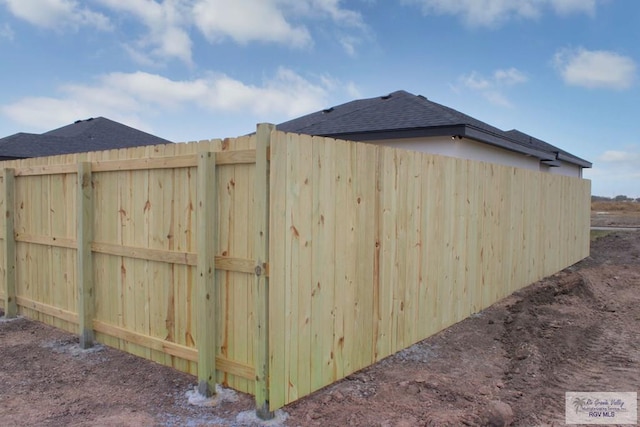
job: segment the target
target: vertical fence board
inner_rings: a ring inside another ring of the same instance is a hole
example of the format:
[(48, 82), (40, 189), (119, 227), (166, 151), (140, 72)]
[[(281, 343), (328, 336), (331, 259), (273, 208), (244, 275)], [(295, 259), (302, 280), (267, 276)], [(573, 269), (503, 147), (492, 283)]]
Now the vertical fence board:
[(345, 372), (353, 372), (352, 365), (358, 356), (353, 352), (353, 343), (357, 341), (357, 334), (370, 335), (365, 333), (365, 329), (361, 331), (357, 330), (359, 303), (360, 296), (356, 275), (359, 251), (356, 231), (357, 199), (355, 183), (357, 176), (357, 166), (358, 162), (356, 144), (344, 144), (345, 154), (341, 163), (341, 178), (342, 188), (338, 193), (345, 202), (344, 206), (337, 203), (336, 212), (337, 219), (336, 226), (336, 253), (340, 252), (337, 248), (341, 246), (348, 250), (348, 256), (336, 256), (336, 296), (344, 291), (344, 302), (342, 336), (337, 336), (335, 340), (336, 366), (336, 378), (341, 378), (345, 376)]
[[(34, 283), (43, 283), (44, 286), (39, 287), (39, 293), (38, 300), (50, 305), (52, 296), (51, 281), (50, 280), (52, 269), (50, 253), (52, 248), (46, 245), (33, 245), (33, 250), (37, 251), (38, 265), (37, 273), (34, 278)], [(37, 178), (39, 182), (38, 189), (38, 204), (42, 212), (42, 214), (36, 216), (36, 235), (50, 236), (49, 223), (49, 183), (52, 176), (42, 176)], [(43, 313), (42, 320), (48, 323), (53, 323), (53, 317), (47, 313)]]
[(93, 241), (94, 212), (91, 164), (87, 162), (78, 162), (77, 181), (77, 256), (78, 310), (80, 347), (86, 349), (92, 346), (94, 341), (93, 320), (95, 316), (94, 303), (94, 288), (93, 263), (91, 245)]
[(411, 192), (408, 174), (409, 165), (408, 160), (410, 153), (403, 150), (396, 150), (395, 176), (393, 185), (395, 200), (391, 208), (395, 213), (394, 217), (392, 234), (395, 240), (395, 260), (390, 269), (392, 275), (390, 285), (392, 289), (391, 293), (392, 301), (392, 316), (390, 340), (391, 348), (404, 348), (405, 339), (404, 335), (406, 326), (406, 309), (409, 302), (404, 299), (407, 282), (405, 264), (408, 254), (407, 226), (410, 209), (407, 196)]
[[(334, 269), (331, 284), (333, 294), (330, 298), (335, 299), (335, 295), (342, 295), (343, 302), (335, 301), (332, 308), (334, 336), (326, 338), (331, 339), (330, 372), (327, 372), (327, 377), (335, 379), (343, 377), (345, 360), (344, 343), (348, 333), (347, 322), (351, 321), (349, 313), (354, 302), (353, 289), (351, 285), (348, 270), (348, 265), (354, 262), (353, 256), (357, 254), (353, 249), (353, 238), (350, 231), (350, 226), (352, 222), (352, 207), (350, 189), (351, 172), (350, 168), (351, 154), (349, 145), (338, 140), (333, 144), (336, 150), (335, 157), (333, 178), (335, 187), (333, 204), (328, 214), (334, 217), (335, 246), (332, 248)], [(345, 249), (341, 256), (336, 256), (338, 244)]]
[[(232, 256), (234, 248), (233, 230), (236, 223), (233, 208), (233, 204), (236, 191), (233, 166), (226, 165), (217, 167), (217, 212), (219, 225), (216, 234), (216, 254), (221, 254), (225, 256)], [(218, 300), (216, 318), (215, 322), (218, 326), (218, 345), (221, 355), (226, 358), (232, 358), (235, 354), (235, 337), (232, 330), (233, 324), (230, 320), (231, 315), (230, 310), (234, 303), (234, 281), (233, 273), (229, 271), (217, 271), (216, 276)], [(224, 385), (230, 385), (233, 380), (227, 373), (221, 371), (219, 381)], [(229, 151), (231, 141), (227, 138), (223, 144), (223, 151)]]
[[(132, 246), (145, 248), (149, 247), (149, 212), (151, 208), (151, 201), (149, 195), (149, 170), (132, 172), (131, 178), (133, 187), (131, 192), (132, 222), (131, 228), (132, 234)], [(146, 336), (150, 336), (150, 298), (157, 294), (150, 292), (148, 274), (149, 264), (153, 261), (143, 260), (133, 260), (133, 285), (136, 310), (134, 314), (135, 330)], [(151, 349), (143, 348), (140, 355), (147, 359), (151, 359)], [(140, 158), (146, 157), (146, 147), (137, 148)]]
[(288, 137), (286, 156), (287, 184), (285, 206), (287, 214), (285, 218), (286, 233), (284, 237), (287, 242), (285, 256), (289, 267), (286, 281), (292, 284), (288, 288), (283, 304), (285, 315), (285, 369), (287, 380), (287, 388), (286, 392), (288, 401), (298, 399), (298, 350), (299, 346), (298, 339), (298, 297), (301, 285), (298, 272), (305, 267), (299, 260), (300, 243), (299, 224), (303, 220), (298, 218), (299, 213), (298, 209), (300, 186), (300, 168), (298, 154), (300, 146), (304, 141), (297, 143), (291, 143)]
[(453, 190), (453, 201), (454, 223), (452, 241), (452, 256), (453, 270), (452, 274), (453, 280), (452, 292), (454, 312), (454, 319), (461, 319), (467, 317), (470, 313), (468, 309), (469, 299), (467, 284), (467, 274), (469, 266), (466, 256), (466, 245), (468, 237), (468, 224), (471, 219), (469, 215), (470, 211), (468, 204), (467, 183), (468, 162), (462, 159), (454, 159), (454, 178), (455, 182)]
[[(196, 209), (196, 196), (194, 192), (194, 181), (197, 175), (197, 168), (183, 168), (174, 172), (175, 178), (172, 196), (173, 200), (169, 244), (176, 251), (186, 252), (195, 250), (190, 243), (190, 226), (195, 223), (193, 219), (193, 214)], [(194, 284), (196, 277), (195, 267), (179, 265), (173, 267), (172, 283), (176, 309), (174, 331), (176, 343), (190, 347), (195, 347), (194, 337), (198, 335), (195, 305), (198, 297), (194, 293), (196, 288)], [(176, 368), (194, 373), (194, 367), (184, 360), (177, 360), (173, 362)]]
[(379, 223), (380, 247), (380, 255), (378, 295), (378, 331), (376, 339), (376, 359), (390, 354), (392, 346), (393, 302), (393, 286), (395, 282), (394, 271), (397, 241), (395, 233), (395, 226), (397, 214), (396, 207), (397, 203), (396, 180), (396, 150), (388, 149), (383, 149), (381, 160), (382, 164), (381, 179), (380, 210), (376, 213), (380, 216)]
[(442, 322), (441, 317), (443, 311), (444, 301), (443, 294), (447, 291), (444, 287), (439, 285), (442, 281), (445, 252), (444, 248), (445, 242), (445, 222), (446, 220), (443, 201), (446, 196), (444, 184), (445, 179), (444, 174), (444, 162), (438, 157), (430, 156), (429, 179), (429, 186), (427, 190), (427, 203), (430, 213), (427, 217), (429, 220), (429, 224), (440, 224), (436, 227), (432, 226), (427, 226), (428, 232), (427, 236), (429, 248), (427, 262), (427, 280), (430, 291), (431, 300), (429, 305), (431, 312), (430, 320), (432, 324), (433, 332), (440, 331)]
[[(173, 218), (173, 188), (175, 180), (175, 170), (149, 170), (149, 203), (148, 207), (149, 223), (148, 247), (152, 249), (173, 250), (172, 222)], [(175, 343), (175, 325), (176, 311), (174, 293), (174, 273), (175, 265), (167, 263), (155, 262), (150, 262), (148, 276), (150, 287), (150, 327), (149, 332), (151, 336)], [(152, 352), (152, 360), (172, 367), (172, 359), (170, 355), (157, 352)], [(175, 144), (167, 144), (161, 152), (157, 151), (152, 152), (151, 157), (172, 155), (175, 151)]]
[[(303, 396), (311, 392), (311, 379), (312, 375), (309, 362), (312, 352), (312, 326), (311, 322), (312, 312), (312, 300), (311, 295), (313, 284), (311, 268), (313, 252), (313, 190), (312, 182), (313, 160), (313, 144), (310, 136), (300, 136), (297, 145), (297, 157), (294, 161), (298, 176), (299, 185), (297, 189), (296, 224), (296, 230), (298, 235), (297, 256), (299, 267), (296, 272), (299, 290), (296, 303), (298, 312), (294, 319), (297, 323), (297, 336), (298, 348), (294, 350), (296, 354), (296, 366), (291, 367), (297, 371), (296, 391), (298, 396)], [(288, 175), (289, 179), (294, 178)]]
[(314, 137), (314, 155), (317, 161), (319, 186), (317, 195), (314, 199), (314, 212), (318, 212), (313, 224), (318, 224), (313, 236), (318, 240), (318, 251), (312, 267), (312, 274), (314, 278), (315, 287), (312, 293), (312, 321), (313, 325), (311, 366), (312, 370), (312, 384), (314, 389), (325, 384), (332, 382), (333, 378), (334, 360), (333, 347), (336, 324), (335, 323), (335, 254), (336, 240), (335, 229), (336, 219), (335, 215), (336, 211), (335, 197), (336, 187), (335, 158), (342, 154), (336, 147), (333, 140), (330, 144), (322, 143), (324, 139)]
[(405, 304), (406, 320), (405, 342), (412, 343), (416, 341), (422, 336), (421, 331), (425, 327), (419, 323), (420, 305), (420, 293), (424, 286), (422, 278), (422, 253), (423, 249), (422, 232), (422, 224), (423, 208), (421, 199), (423, 182), (422, 157), (410, 156), (408, 166), (408, 200), (407, 204), (410, 211), (407, 226), (408, 247), (410, 254), (405, 265), (406, 279), (409, 284), (405, 289), (404, 299), (409, 304)]
[(440, 322), (439, 329), (443, 329), (446, 325), (451, 324), (455, 311), (454, 285), (455, 265), (454, 240), (456, 224), (455, 205), (455, 186), (457, 179), (455, 172), (455, 159), (447, 158), (443, 160), (443, 181), (442, 185), (443, 195), (441, 204), (443, 208), (442, 212), (443, 244), (441, 248), (443, 252), (443, 261), (439, 269), (440, 273), (438, 283), (440, 300), (439, 313), (439, 318)]
[[(255, 214), (253, 207), (255, 180), (254, 174), (256, 165), (243, 165), (223, 166), (231, 169), (231, 183), (233, 188), (230, 209), (230, 215), (234, 219), (229, 231), (229, 255), (247, 258), (253, 258), (254, 247), (255, 243), (253, 214)], [(243, 273), (233, 273), (229, 275), (230, 281), (230, 294), (227, 319), (230, 324), (227, 328), (230, 332), (229, 347), (229, 352), (231, 359), (253, 367), (254, 358), (253, 351), (253, 331), (255, 319), (253, 315), (253, 299), (254, 275)], [(253, 382), (235, 375), (229, 377), (228, 385), (236, 389), (253, 391), (255, 386)], [(253, 139), (246, 137), (236, 139), (233, 149), (249, 149), (253, 143)]]
[(288, 388), (285, 361), (286, 356), (285, 347), (285, 326), (286, 322), (284, 306), (285, 295), (289, 285), (286, 278), (287, 270), (285, 240), (275, 236), (287, 236), (286, 223), (286, 211), (287, 147), (286, 134), (277, 131), (271, 144), (270, 191), (270, 206), (269, 231), (271, 235), (269, 253), (272, 261), (270, 265), (269, 322), (270, 327), (269, 340), (269, 371), (270, 375), (269, 390), (271, 408), (278, 408), (287, 403), (286, 396)]
[(344, 343), (350, 348), (351, 369), (360, 366), (368, 366), (374, 359), (374, 354), (371, 342), (374, 335), (374, 304), (376, 237), (376, 217), (375, 213), (377, 195), (376, 188), (376, 166), (378, 149), (372, 145), (362, 144), (355, 144), (356, 154), (353, 160), (355, 172), (354, 182), (355, 200), (354, 233), (357, 246), (356, 250), (355, 271), (352, 280), (356, 297), (354, 304), (353, 335), (350, 340)]
[(254, 219), (255, 246), (254, 255), (256, 261), (254, 299), (255, 330), (253, 336), (256, 341), (254, 345), (255, 387), (255, 398), (257, 415), (264, 419), (272, 417), (270, 406), (269, 381), (269, 295), (269, 279), (265, 273), (265, 267), (270, 261), (270, 232), (269, 228), (270, 220), (270, 165), (268, 157), (270, 152), (272, 134), (275, 128), (273, 125), (262, 124), (257, 127), (254, 203), (255, 214)]
[(433, 285), (434, 268), (431, 264), (432, 252), (434, 241), (432, 232), (433, 228), (425, 225), (433, 221), (435, 212), (433, 199), (434, 185), (434, 160), (433, 156), (422, 156), (421, 160), (418, 166), (422, 174), (420, 192), (419, 196), (421, 209), (420, 226), (420, 234), (421, 246), (420, 259), (418, 260), (420, 279), (420, 286), (417, 298), (419, 302), (419, 311), (417, 321), (420, 336), (433, 333), (435, 328), (433, 319), (435, 307), (434, 301), (436, 297), (435, 288)]
[[(124, 314), (122, 308), (120, 295), (124, 293), (124, 282), (123, 277), (127, 275), (121, 256), (103, 254), (94, 254), (96, 298), (96, 320), (120, 327), (126, 327)], [(100, 216), (96, 219), (94, 237), (95, 241), (119, 245), (123, 244), (121, 229), (123, 221), (126, 217), (126, 212), (120, 205), (120, 176), (129, 172), (122, 172), (105, 172), (93, 173), (94, 185), (95, 210)], [(105, 334), (97, 333), (96, 337), (103, 343), (112, 347), (124, 349), (125, 345), (118, 338)], [(113, 150), (103, 153), (95, 160), (117, 160), (119, 154), (118, 150)]]
[(198, 247), (197, 282), (198, 294), (197, 306), (198, 332), (197, 338), (198, 354), (198, 392), (206, 397), (215, 394), (217, 334), (216, 325), (216, 308), (215, 263), (214, 259), (215, 251), (215, 237), (214, 229), (211, 225), (216, 222), (216, 171), (215, 154), (210, 152), (199, 153), (198, 164), (198, 191), (197, 195)]
[(5, 218), (4, 251), (4, 281), (5, 317), (12, 318), (17, 315), (16, 293), (16, 250), (14, 234), (14, 222), (15, 210), (14, 206), (15, 194), (15, 181), (13, 169), (6, 168), (3, 170), (4, 204)]

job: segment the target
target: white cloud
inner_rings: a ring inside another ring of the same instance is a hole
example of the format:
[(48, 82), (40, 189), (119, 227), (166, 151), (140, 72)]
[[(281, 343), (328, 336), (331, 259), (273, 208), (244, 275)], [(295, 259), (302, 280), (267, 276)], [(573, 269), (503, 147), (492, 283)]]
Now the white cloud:
[(346, 54), (352, 57), (356, 57), (358, 53), (358, 48), (363, 42), (363, 38), (356, 36), (345, 34), (336, 36), (339, 43), (343, 49)]
[(551, 5), (555, 10), (558, 13), (562, 15), (574, 13), (584, 13), (589, 15), (594, 16), (596, 12), (596, 0), (550, 0)]
[[(353, 55), (362, 34), (368, 31), (359, 12), (342, 7), (341, 0), (93, 0), (93, 3), (125, 17), (131, 17), (145, 28), (143, 35), (125, 43), (124, 47), (135, 62), (145, 65), (152, 65), (175, 59), (192, 64), (193, 31), (200, 32), (211, 44), (231, 40), (242, 45), (255, 42), (274, 43), (297, 48), (306, 48), (313, 45), (313, 38), (305, 23), (321, 20), (329, 21), (340, 28), (336, 40), (348, 54)], [(106, 15), (88, 9), (81, 0), (0, 0), (0, 4), (5, 4), (13, 14), (39, 27), (60, 30), (67, 27), (91, 26), (103, 30), (112, 28), (112, 23)], [(345, 35), (343, 29), (350, 29), (350, 34)], [(113, 22), (120, 23), (119, 19), (113, 18)]]
[(596, 9), (596, 0), (403, 0), (404, 2), (421, 5), (424, 15), (451, 15), (460, 16), (466, 24), (473, 26), (483, 26), (494, 27), (513, 19), (538, 19), (544, 12), (549, 7), (559, 14), (582, 13), (594, 16)]
[(484, 92), (483, 91), (483, 96), (492, 104), (500, 107), (511, 108), (513, 105), (506, 96), (502, 93), (498, 91), (494, 90), (489, 90)]
[(146, 27), (147, 33), (142, 37), (125, 46), (126, 51), (130, 54), (133, 60), (142, 65), (149, 65), (154, 63), (158, 60), (177, 59), (189, 64), (192, 62), (192, 40), (187, 30), (190, 22), (191, 6), (191, 1), (179, 0), (166, 0), (159, 3), (153, 0), (97, 0), (104, 6), (114, 11), (131, 15)]
[(69, 27), (76, 29), (81, 26), (86, 26), (102, 30), (110, 30), (112, 27), (110, 20), (105, 15), (93, 11), (80, 5), (78, 1), (72, 0), (0, 0), (0, 3), (4, 3), (12, 14), (36, 26), (49, 29), (60, 30), (64, 28)]
[(308, 46), (311, 42), (311, 37), (307, 29), (302, 26), (294, 26), (287, 22), (283, 12), (274, 1), (236, 0), (232, 2), (227, 0), (198, 0), (192, 10), (196, 27), (213, 43), (229, 37), (242, 44), (254, 41), (276, 42), (299, 47)]
[(360, 13), (340, 7), (341, 0), (267, 0), (271, 2), (275, 1), (284, 6), (290, 11), (292, 15), (300, 15), (308, 17), (317, 18), (328, 17), (338, 24), (354, 27), (358, 27), (364, 29), (366, 26), (363, 21)]
[(79, 118), (93, 116), (105, 116), (146, 129), (145, 117), (195, 106), (203, 112), (234, 113), (258, 117), (262, 120), (271, 120), (282, 117), (289, 118), (319, 109), (327, 104), (330, 93), (355, 92), (353, 84), (342, 84), (330, 78), (319, 78), (317, 83), (310, 81), (286, 68), (280, 68), (273, 77), (267, 79), (260, 85), (247, 84), (223, 74), (213, 74), (194, 80), (172, 80), (161, 75), (142, 72), (106, 74), (98, 77), (94, 84), (67, 84), (59, 88), (60, 97), (35, 97), (25, 98), (1, 108), (2, 113), (15, 122), (31, 127), (36, 124), (44, 131), (73, 121)]
[[(275, 43), (296, 48), (305, 48), (314, 44), (309, 30), (301, 21), (328, 19), (335, 24), (364, 31), (366, 28), (359, 13), (340, 7), (340, 0), (163, 0), (158, 2), (151, 0), (95, 0), (111, 10), (130, 15), (141, 21), (147, 29), (146, 34), (126, 47), (133, 59), (142, 64), (149, 64), (157, 60), (178, 59), (188, 63), (192, 62), (192, 29), (198, 31), (211, 43), (218, 43), (229, 39), (243, 45), (255, 42)], [(346, 44), (343, 37), (338, 40), (347, 52), (352, 55), (356, 44), (353, 40)]]
[[(295, 22), (303, 20), (323, 20), (328, 19), (337, 25), (367, 31), (360, 13), (341, 7), (341, 0), (196, 0), (193, 9), (195, 26), (211, 41), (216, 42), (228, 37), (241, 44), (257, 41), (275, 42), (297, 48), (310, 46), (313, 42), (311, 34), (306, 26)], [(338, 37), (339, 42), (349, 54), (353, 54), (358, 39), (352, 35)]]
[(509, 86), (525, 82), (529, 79), (523, 73), (513, 67), (506, 70), (496, 70), (494, 73), (494, 77), (496, 84), (501, 85), (507, 85)]
[(479, 93), (492, 104), (503, 107), (511, 107), (512, 105), (504, 92), (509, 87), (527, 82), (529, 78), (523, 73), (514, 67), (507, 69), (497, 69), (489, 79), (474, 71), (469, 74), (460, 76), (457, 85), (452, 85), (452, 89), (458, 94), (463, 87)]
[(585, 169), (585, 178), (592, 180), (592, 194), (613, 197), (617, 195), (626, 195), (630, 197), (640, 197), (640, 172), (637, 165), (640, 164), (640, 147), (631, 145), (622, 148), (621, 150), (608, 150), (599, 155), (592, 169)]
[(636, 65), (633, 59), (614, 52), (598, 50), (590, 51), (583, 48), (576, 49), (563, 49), (557, 52), (554, 57), (554, 63), (566, 84), (591, 88), (627, 89), (633, 85), (636, 73)]
[(459, 79), (464, 86), (473, 90), (484, 90), (489, 88), (493, 84), (489, 81), (481, 76), (476, 72), (474, 70), (471, 74), (463, 76)]
[(638, 164), (640, 164), (640, 151), (630, 151), (608, 150), (598, 157), (599, 161), (607, 163), (614, 164), (618, 166), (627, 167), (637, 169)]
[(9, 24), (5, 23), (0, 26), (0, 39), (7, 39), (11, 41), (13, 41), (15, 35), (13, 30)]

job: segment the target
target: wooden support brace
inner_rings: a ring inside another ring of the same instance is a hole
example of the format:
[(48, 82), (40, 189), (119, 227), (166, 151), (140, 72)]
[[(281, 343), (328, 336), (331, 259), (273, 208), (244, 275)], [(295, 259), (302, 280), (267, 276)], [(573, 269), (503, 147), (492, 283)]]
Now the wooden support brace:
[(212, 152), (201, 152), (198, 157), (197, 184), (197, 257), (197, 320), (198, 330), (196, 343), (198, 351), (198, 391), (201, 395), (209, 397), (215, 394), (217, 344), (216, 339), (216, 308), (215, 263), (216, 199), (217, 195), (216, 170), (216, 154)]
[(92, 347), (94, 342), (94, 336), (93, 323), (95, 307), (94, 300), (94, 283), (92, 249), (94, 212), (93, 203), (93, 190), (91, 162), (79, 162), (77, 166), (77, 273), (78, 299), (78, 314), (80, 347), (84, 349)]
[(5, 268), (5, 318), (12, 318), (17, 316), (16, 287), (16, 250), (14, 226), (14, 207), (15, 203), (14, 192), (15, 185), (14, 170), (5, 168), (3, 172), (4, 195), (5, 211), (5, 234), (4, 238)]
[(255, 184), (254, 188), (255, 234), (255, 256), (256, 260), (254, 298), (255, 328), (254, 360), (256, 372), (255, 381), (255, 399), (257, 416), (263, 420), (272, 419), (274, 415), (269, 406), (269, 278), (264, 272), (264, 266), (269, 262), (269, 227), (270, 169), (268, 157), (270, 152), (271, 133), (276, 127), (271, 124), (259, 124), (257, 128)]

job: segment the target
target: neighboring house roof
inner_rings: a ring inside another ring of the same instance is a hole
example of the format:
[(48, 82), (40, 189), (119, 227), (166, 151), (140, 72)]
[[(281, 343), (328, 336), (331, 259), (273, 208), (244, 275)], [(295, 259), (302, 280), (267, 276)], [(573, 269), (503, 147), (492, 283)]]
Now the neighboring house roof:
[(173, 142), (167, 140), (102, 117), (79, 120), (72, 124), (41, 134), (19, 133), (0, 139), (0, 160), (16, 159), (105, 150), (171, 143)]
[(324, 136), (359, 141), (440, 136), (457, 136), (464, 137), (523, 154), (537, 157), (547, 164), (554, 166), (554, 162), (561, 160), (584, 167), (591, 167), (591, 163), (544, 142), (517, 131), (506, 132), (453, 109), (431, 101), (420, 95), (416, 95), (400, 90), (386, 96), (357, 100), (300, 117), (277, 125), (277, 129), (287, 132)]

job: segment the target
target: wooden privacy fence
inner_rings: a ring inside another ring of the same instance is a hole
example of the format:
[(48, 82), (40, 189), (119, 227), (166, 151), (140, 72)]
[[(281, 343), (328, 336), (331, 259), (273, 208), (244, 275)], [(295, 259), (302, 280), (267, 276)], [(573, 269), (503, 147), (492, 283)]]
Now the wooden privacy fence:
[(81, 335), (81, 341), (95, 340), (197, 375), (203, 392), (215, 381), (255, 395), (258, 410), (262, 415), (317, 390), (468, 317), (518, 289), (588, 256), (590, 183), (586, 180), (497, 165), (357, 143), (276, 132), (271, 125), (259, 125), (257, 135), (243, 138), (4, 162), (3, 195), (6, 234), (2, 247), (2, 295), (8, 313), (20, 313)]
[[(255, 367), (266, 366), (266, 356), (254, 339), (256, 328), (264, 328), (267, 299), (255, 286), (264, 287), (264, 274), (256, 276), (256, 266), (267, 272), (265, 237), (256, 236), (255, 229), (263, 236), (268, 184), (267, 146), (270, 128), (261, 128), (260, 136), (266, 142), (256, 151), (256, 136), (191, 144), (175, 144), (4, 162), (2, 202), (6, 213), (2, 248), (4, 297), (9, 315), (19, 312), (27, 316), (79, 334), (83, 345), (93, 340), (198, 375), (201, 392), (209, 391), (215, 381), (253, 394), (257, 383), (267, 380)], [(254, 363), (256, 353), (265, 359), (262, 365)], [(262, 190), (262, 197), (253, 190), (257, 186)], [(217, 371), (217, 378), (210, 378), (212, 371)], [(264, 175), (256, 179), (256, 170)]]

